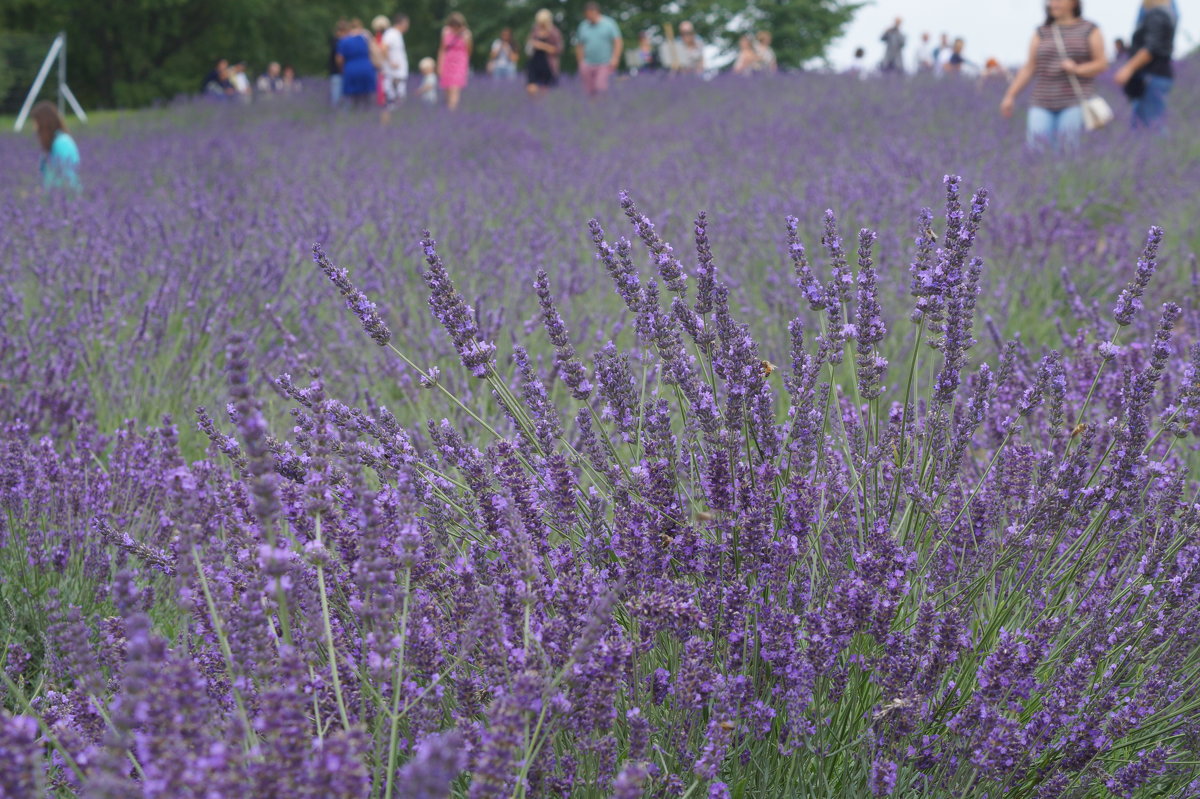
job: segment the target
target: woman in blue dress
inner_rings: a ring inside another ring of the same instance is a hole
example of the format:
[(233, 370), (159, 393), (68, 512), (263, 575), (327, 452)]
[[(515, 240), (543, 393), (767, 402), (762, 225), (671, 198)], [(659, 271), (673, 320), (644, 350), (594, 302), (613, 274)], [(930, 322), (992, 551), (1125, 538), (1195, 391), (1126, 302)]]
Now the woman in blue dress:
[(71, 192), (78, 192), (81, 187), (78, 175), (80, 158), (78, 149), (55, 105), (47, 101), (41, 101), (35, 105), (31, 112), (31, 118), (43, 153), (39, 165), (43, 186), (48, 191), (61, 189)]
[(375, 94), (377, 80), (375, 63), (379, 60), (376, 51), (377, 45), (367, 33), (358, 20), (354, 20), (350, 31), (337, 45), (337, 59), (342, 69), (342, 94), (354, 107), (368, 107)]

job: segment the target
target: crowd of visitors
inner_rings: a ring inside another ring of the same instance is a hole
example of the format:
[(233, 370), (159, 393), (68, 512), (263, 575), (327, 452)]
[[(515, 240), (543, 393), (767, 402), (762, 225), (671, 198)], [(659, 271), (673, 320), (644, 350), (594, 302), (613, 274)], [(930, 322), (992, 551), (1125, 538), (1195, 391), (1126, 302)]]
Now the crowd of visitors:
[[(936, 75), (965, 74), (978, 76), (981, 81), (997, 78), (1009, 85), (999, 107), (1005, 118), (1013, 116), (1018, 96), (1032, 83), (1031, 103), (1027, 117), (1026, 133), (1029, 146), (1056, 149), (1071, 146), (1083, 131), (1105, 126), (1115, 117), (1113, 111), (1096, 92), (1096, 80), (1111, 68), (1104, 37), (1098, 26), (1084, 17), (1082, 0), (1047, 0), (1045, 21), (1034, 31), (1024, 65), (1012, 76), (996, 58), (988, 58), (981, 66), (967, 59), (964, 40), (943, 33), (938, 44), (932, 44), (929, 32), (920, 35), (911, 71)], [(1173, 45), (1179, 14), (1177, 0), (1140, 0), (1134, 33), (1127, 47), (1123, 39), (1115, 39), (1115, 70), (1111, 77), (1131, 101), (1133, 126), (1150, 127), (1160, 123), (1166, 112), (1166, 99), (1173, 83)], [(899, 17), (880, 37), (885, 49), (878, 70), (880, 74), (905, 72), (903, 54), (907, 39)], [(865, 49), (859, 47), (849, 72), (865, 78), (868, 74)]]
[(301, 84), (292, 65), (281, 66), (278, 62), (271, 62), (265, 72), (259, 76), (252, 86), (244, 63), (240, 62), (232, 64), (226, 59), (220, 59), (201, 82), (201, 93), (208, 96), (235, 100), (245, 103), (250, 103), (255, 95), (264, 97), (301, 91)]
[[(1114, 112), (1096, 91), (1097, 80), (1111, 68), (1100, 27), (1084, 17), (1082, 0), (1047, 0), (1045, 21), (1035, 29), (1024, 65), (1013, 76), (993, 57), (978, 67), (965, 57), (965, 40), (943, 33), (936, 45), (927, 31), (917, 41), (911, 71), (936, 75), (971, 74), (1008, 83), (999, 110), (1007, 118), (1015, 113), (1017, 99), (1028, 86), (1033, 86), (1026, 124), (1027, 141), (1031, 147), (1061, 150), (1075, 143), (1083, 131), (1102, 127), (1113, 119)], [(391, 18), (376, 16), (368, 32), (358, 19), (338, 21), (329, 43), (329, 92), (333, 107), (378, 107), (384, 125), (407, 97), (410, 77), (405, 37), (409, 30), (409, 17), (399, 13)], [(704, 42), (689, 22), (663, 26), (663, 41), (656, 43), (647, 30), (639, 33), (636, 47), (626, 50), (618, 24), (591, 1), (572, 39), (584, 93), (594, 98), (608, 90), (612, 76), (623, 63), (630, 74), (659, 71), (697, 75), (710, 73)], [(1133, 127), (1152, 127), (1162, 124), (1174, 78), (1172, 58), (1179, 13), (1177, 0), (1140, 0), (1135, 28), (1128, 44), (1117, 38), (1112, 78), (1131, 101)], [(523, 47), (518, 47), (512, 28), (504, 28), (489, 46), (486, 71), (495, 80), (513, 80), (520, 74), (522, 57), (528, 94), (536, 97), (558, 84), (566, 39), (549, 9), (537, 10)], [(441, 29), (436, 58), (421, 58), (415, 94), (422, 105), (458, 108), (469, 80), (474, 38), (462, 13), (450, 13)], [(43, 101), (33, 107), (31, 117), (42, 153), (39, 166), (45, 190), (79, 191), (79, 151), (55, 105)], [(201, 82), (202, 95), (245, 103), (301, 91), (294, 68), (272, 61), (252, 84), (244, 63), (220, 59)], [(742, 34), (731, 72), (740, 75), (775, 72), (778, 66), (769, 31)], [(900, 17), (880, 37), (885, 49), (877, 71), (883, 75), (904, 73), (906, 38)], [(864, 78), (873, 73), (860, 46), (848, 71)]]
[[(632, 75), (659, 71), (685, 75), (708, 74), (714, 70), (706, 52), (706, 43), (688, 20), (678, 24), (678, 34), (672, 24), (664, 24), (662, 41), (656, 42), (649, 31), (639, 33), (637, 47), (626, 49), (622, 32), (614, 19), (602, 13), (599, 3), (591, 1), (584, 6), (584, 18), (570, 37), (575, 53), (581, 85), (587, 95), (595, 97), (609, 90), (612, 78), (622, 66)], [(381, 107), (384, 123), (404, 97), (409, 72), (404, 40), (410, 22), (402, 13), (390, 20), (381, 16), (372, 21), (372, 36), (357, 19), (339, 21), (330, 40), (329, 79), (331, 104), (336, 107), (369, 105), (371, 69), (377, 74), (376, 104)], [(557, 26), (552, 11), (543, 8), (534, 15), (529, 34), (521, 47), (512, 28), (503, 28), (487, 50), (486, 75), (499, 80), (513, 80), (523, 73), (529, 95), (536, 96), (559, 84), (562, 55), (569, 39)], [(439, 34), (437, 58), (432, 60), (434, 81), (424, 67), (417, 93), (423, 101), (436, 104), (443, 95), (447, 109), (457, 109), (469, 81), (471, 53), (475, 52), (475, 40), (463, 14), (451, 12)], [(746, 74), (777, 71), (777, 62), (770, 32), (763, 30), (746, 34), (733, 73)]]

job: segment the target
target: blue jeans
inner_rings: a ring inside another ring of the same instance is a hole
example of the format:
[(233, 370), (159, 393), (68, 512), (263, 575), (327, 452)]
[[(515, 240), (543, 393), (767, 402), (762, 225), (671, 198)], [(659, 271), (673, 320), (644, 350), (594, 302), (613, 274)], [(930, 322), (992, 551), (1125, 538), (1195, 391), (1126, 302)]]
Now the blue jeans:
[(340, 104), (342, 97), (342, 80), (343, 78), (341, 74), (335, 74), (330, 76), (330, 101), (332, 107), (337, 108)]
[(1144, 75), (1145, 90), (1142, 96), (1133, 100), (1132, 105), (1133, 115), (1132, 122), (1133, 128), (1146, 127), (1151, 127), (1166, 114), (1166, 97), (1173, 85), (1173, 79), (1156, 75)]
[(1073, 146), (1077, 143), (1084, 126), (1084, 118), (1080, 105), (1073, 105), (1064, 109), (1055, 111), (1035, 106), (1029, 108), (1027, 120), (1027, 142), (1031, 147), (1038, 148), (1047, 145), (1056, 151)]

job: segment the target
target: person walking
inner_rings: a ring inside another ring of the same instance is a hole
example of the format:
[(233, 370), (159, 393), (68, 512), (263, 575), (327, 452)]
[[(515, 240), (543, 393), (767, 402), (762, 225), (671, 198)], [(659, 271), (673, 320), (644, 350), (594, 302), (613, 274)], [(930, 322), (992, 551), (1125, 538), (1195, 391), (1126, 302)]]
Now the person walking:
[(270, 62), (267, 67), (267, 71), (258, 76), (255, 87), (260, 96), (267, 96), (273, 94), (281, 93), (284, 89), (282, 73), (282, 68), (279, 62)]
[(421, 102), (430, 107), (435, 107), (438, 103), (438, 82), (436, 72), (436, 62), (433, 58), (425, 57), (419, 61), (418, 68), (422, 77), (416, 92)]
[(579, 69), (585, 92), (590, 97), (595, 97), (608, 90), (610, 76), (618, 67), (623, 49), (623, 42), (619, 28), (614, 20), (602, 14), (598, 2), (589, 2), (585, 5), (584, 18), (576, 31), (576, 52)]
[(65, 123), (52, 102), (41, 101), (34, 105), (30, 115), (42, 153), (39, 164), (43, 188), (48, 191), (63, 190), (77, 193), (81, 187), (78, 172), (80, 157), (77, 145), (68, 132)]
[(758, 67), (758, 54), (754, 46), (754, 42), (750, 34), (744, 34), (739, 41), (739, 52), (732, 68), (733, 74), (748, 75), (755, 71)]
[(465, 16), (459, 12), (452, 12), (448, 17), (441, 34), (437, 58), (437, 67), (441, 87), (446, 93), (447, 108), (452, 111), (458, 109), (462, 91), (467, 85), (469, 69), (469, 58), (472, 47), (472, 33), (467, 27)]
[(342, 95), (355, 107), (360, 109), (369, 107), (377, 87), (377, 76), (375, 64), (382, 61), (376, 44), (358, 20), (352, 20), (346, 36), (339, 43), (337, 56), (342, 76)]
[(535, 13), (534, 24), (526, 44), (527, 62), (527, 91), (532, 96), (536, 96), (557, 84), (563, 43), (563, 34), (554, 24), (552, 12), (544, 8)]
[(659, 55), (649, 31), (644, 30), (638, 33), (638, 44), (628, 61), (631, 65), (631, 73), (636, 74), (643, 72), (652, 72), (658, 70), (660, 65)]
[(922, 33), (916, 52), (914, 62), (914, 72), (919, 74), (933, 72), (936, 54), (936, 49), (931, 45), (931, 34), (927, 31)]
[[(378, 51), (382, 54), (383, 48), (382, 41), (384, 34), (389, 28), (391, 23), (385, 15), (377, 15), (371, 22), (371, 35)], [(376, 105), (382, 109), (386, 107), (385, 82), (383, 63), (376, 64), (377, 69), (376, 84)]]
[(282, 72), (282, 92), (289, 94), (298, 92), (302, 90), (302, 86), (296, 75), (294, 67), (290, 65), (284, 65)]
[(702, 38), (696, 35), (693, 23), (685, 20), (679, 24), (679, 41), (674, 51), (676, 59), (671, 71), (686, 74), (703, 74), (706, 66), (704, 51), (704, 42)]
[(253, 100), (251, 83), (246, 73), (246, 66), (244, 62), (240, 62), (231, 66), (229, 70), (229, 79), (234, 89), (236, 98), (243, 104), (249, 104)]
[(757, 56), (756, 71), (775, 73), (778, 69), (776, 54), (772, 46), (772, 34), (766, 30), (760, 30), (755, 34), (754, 47)]
[(230, 78), (228, 60), (220, 59), (216, 64), (213, 70), (208, 73), (202, 83), (202, 92), (206, 95), (214, 97), (226, 98), (234, 96), (236, 92)]
[(906, 43), (906, 37), (900, 29), (902, 19), (897, 17), (891, 27), (885, 31), (881, 39), (885, 46), (885, 54), (880, 68), (883, 73), (900, 73), (904, 71), (903, 64), (903, 49)]
[(329, 72), (330, 100), (331, 107), (336, 109), (341, 105), (343, 84), (342, 65), (339, 54), (340, 41), (349, 33), (349, 22), (344, 19), (339, 19), (330, 38)]
[(1081, 99), (1093, 96), (1095, 79), (1108, 65), (1104, 39), (1097, 25), (1082, 18), (1082, 0), (1048, 0), (1046, 21), (1036, 31), (1030, 43), (1027, 59), (1010, 84), (1000, 106), (1001, 114), (1008, 119), (1013, 114), (1017, 97), (1026, 86), (1033, 82), (1032, 103), (1027, 115), (1027, 140), (1031, 146), (1048, 145), (1055, 150), (1076, 142), (1085, 125)]
[(952, 74), (961, 75), (970, 64), (965, 57), (965, 40), (960, 37), (954, 40), (950, 55), (943, 68), (944, 72), (948, 74)]
[(501, 30), (497, 39), (493, 42), (490, 50), (487, 71), (492, 77), (504, 80), (511, 80), (516, 77), (518, 56), (514, 42), (512, 28), (506, 27)]
[(854, 60), (851, 65), (847, 70), (847, 74), (854, 76), (861, 80), (866, 80), (869, 76), (869, 71), (867, 67), (865, 58), (866, 52), (863, 47), (857, 47), (854, 52)]
[(384, 84), (385, 105), (381, 115), (382, 124), (389, 124), (392, 113), (399, 108), (407, 95), (407, 84), (409, 76), (409, 64), (404, 36), (409, 26), (409, 20), (406, 14), (396, 14), (389, 28), (383, 33), (381, 41), (383, 64), (382, 72)]
[(1114, 74), (1114, 78), (1131, 100), (1133, 113), (1133, 127), (1150, 127), (1158, 123), (1166, 114), (1166, 98), (1174, 83), (1172, 59), (1177, 16), (1172, 0), (1143, 0), (1137, 28), (1132, 37), (1129, 58)]
[(948, 65), (953, 54), (953, 46), (947, 33), (943, 32), (940, 37), (939, 45), (933, 50), (933, 68), (936, 76), (941, 76), (947, 73), (946, 66)]

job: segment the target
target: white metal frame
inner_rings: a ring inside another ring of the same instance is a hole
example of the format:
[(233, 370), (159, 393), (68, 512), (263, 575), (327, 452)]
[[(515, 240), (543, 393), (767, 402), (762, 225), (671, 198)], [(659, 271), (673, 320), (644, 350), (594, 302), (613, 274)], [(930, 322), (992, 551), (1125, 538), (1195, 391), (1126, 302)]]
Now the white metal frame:
[(66, 66), (67, 50), (65, 33), (58, 33), (40, 68), (33, 85), (26, 98), (14, 125), (14, 130), (20, 133), (36, 99), (57, 59), (58, 66), (58, 107), (60, 115), (65, 112), (65, 104), (69, 104), (77, 118), (83, 122), (87, 123), (87, 116), (66, 83)]

